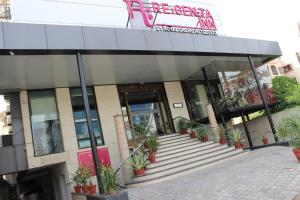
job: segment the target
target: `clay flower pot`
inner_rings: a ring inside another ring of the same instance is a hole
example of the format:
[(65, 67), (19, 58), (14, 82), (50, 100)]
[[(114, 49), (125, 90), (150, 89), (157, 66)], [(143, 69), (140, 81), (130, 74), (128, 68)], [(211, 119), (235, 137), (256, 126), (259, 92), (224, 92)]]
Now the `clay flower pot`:
[(135, 175), (138, 176), (143, 176), (144, 174), (144, 169), (135, 169), (134, 172)]
[(235, 148), (238, 149), (243, 148), (243, 146), (240, 142), (236, 142), (235, 144)]
[(293, 149), (293, 151), (298, 161), (300, 162), (300, 148), (297, 148)]
[(263, 137), (262, 141), (264, 145), (267, 145), (268, 143), (268, 138), (264, 137)]
[(180, 132), (181, 135), (188, 134), (187, 129), (182, 129)]
[(207, 142), (208, 140), (208, 136), (202, 136), (201, 139), (202, 142)]
[(157, 153), (153, 152), (151, 154), (150, 152), (149, 159), (151, 164), (156, 162), (156, 154)]
[(192, 131), (190, 135), (191, 138), (196, 138), (196, 132)]
[(82, 192), (85, 193), (89, 193), (90, 186), (88, 185), (83, 185), (82, 188)]
[(96, 192), (96, 185), (92, 184), (89, 186), (89, 193), (91, 194), (95, 194)]
[(219, 142), (222, 146), (223, 145), (227, 143), (226, 138), (222, 137), (223, 138), (220, 138)]
[(77, 185), (75, 186), (74, 187), (75, 193), (81, 193), (82, 191), (82, 186), (78, 185)]

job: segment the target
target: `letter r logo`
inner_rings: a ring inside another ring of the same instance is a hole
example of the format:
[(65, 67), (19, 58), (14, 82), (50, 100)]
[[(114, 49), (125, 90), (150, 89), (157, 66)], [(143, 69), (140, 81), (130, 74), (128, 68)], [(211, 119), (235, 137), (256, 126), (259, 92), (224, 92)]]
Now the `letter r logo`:
[(143, 18), (144, 24), (148, 27), (152, 27), (152, 25), (149, 21), (150, 18), (150, 20), (154, 17), (150, 14), (147, 14), (147, 13), (141, 0), (123, 0), (127, 5), (129, 15), (130, 19), (134, 19), (134, 11), (137, 11), (141, 13)]

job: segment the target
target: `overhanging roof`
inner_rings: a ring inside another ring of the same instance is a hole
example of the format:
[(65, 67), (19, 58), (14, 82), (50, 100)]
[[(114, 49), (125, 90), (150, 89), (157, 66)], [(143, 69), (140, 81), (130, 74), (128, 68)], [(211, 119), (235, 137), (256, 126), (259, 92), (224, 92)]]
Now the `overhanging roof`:
[(96, 51), (138, 51), (152, 53), (158, 52), (171, 53), (180, 52), (189, 53), (224, 54), (255, 55), (271, 57), (276, 57), (281, 56), (281, 51), (278, 42), (261, 40), (238, 38), (219, 36), (207, 36), (192, 34), (159, 32), (148, 30), (140, 30), (96, 27), (78, 26), (54, 25), (19, 23), (2, 22), (0, 28), (0, 50), (48, 50), (52, 51), (56, 50), (69, 51), (75, 50)]

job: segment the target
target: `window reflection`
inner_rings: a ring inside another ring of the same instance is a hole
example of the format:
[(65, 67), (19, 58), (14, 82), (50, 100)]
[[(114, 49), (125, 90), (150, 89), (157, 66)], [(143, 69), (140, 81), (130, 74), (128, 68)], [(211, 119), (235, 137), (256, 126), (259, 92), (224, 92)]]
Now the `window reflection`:
[(60, 124), (58, 116), (56, 104), (55, 93), (53, 90), (48, 90), (46, 91), (35, 91), (29, 92), (29, 98), (31, 114), (31, 122), (33, 138), (34, 146), (35, 156), (38, 156), (50, 154), (64, 152), (62, 139), (61, 135)]
[[(71, 89), (70, 89), (73, 112), (75, 122), (76, 134), (78, 142), (79, 148), (86, 148), (90, 147), (90, 143), (88, 131), (87, 121), (85, 112), (83, 99), (82, 94), (82, 92), (80, 88), (73, 88)], [(92, 88), (87, 88), (88, 95), (90, 107), (92, 118), (92, 122), (94, 133), (94, 134), (96, 138), (97, 145), (103, 145), (103, 142), (101, 132), (99, 119), (98, 115), (95, 101), (94, 92)]]

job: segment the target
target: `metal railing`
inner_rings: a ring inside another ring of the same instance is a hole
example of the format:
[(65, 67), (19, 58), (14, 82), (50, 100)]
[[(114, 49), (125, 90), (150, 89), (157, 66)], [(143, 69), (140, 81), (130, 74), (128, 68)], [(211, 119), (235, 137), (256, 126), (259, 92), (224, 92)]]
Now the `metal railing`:
[(131, 159), (132, 156), (144, 146), (143, 142), (142, 144), (141, 144), (132, 152), (130, 154), (127, 158), (120, 163), (119, 167), (115, 170), (114, 174), (118, 173), (125, 163), (130, 159)]

